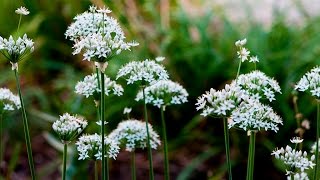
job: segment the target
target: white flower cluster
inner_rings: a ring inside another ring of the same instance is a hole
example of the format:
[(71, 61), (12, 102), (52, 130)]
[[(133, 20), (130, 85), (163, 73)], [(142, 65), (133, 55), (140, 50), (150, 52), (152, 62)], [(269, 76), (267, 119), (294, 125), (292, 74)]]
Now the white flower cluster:
[[(98, 96), (99, 98), (100, 89), (98, 86), (98, 81), (96, 73), (91, 75), (87, 75), (84, 79), (83, 81), (79, 81), (76, 85), (75, 88), (75, 92), (78, 94), (83, 95), (87, 98), (90, 96)], [(116, 82), (111, 80), (110, 78), (105, 75), (105, 95), (109, 96), (111, 90), (113, 94), (119, 96), (123, 95), (123, 91), (124, 91), (121, 85), (117, 84)]]
[(240, 87), (233, 83), (229, 84), (226, 84), (224, 89), (218, 91), (212, 88), (204, 94), (197, 98), (196, 109), (199, 110), (197, 111), (202, 110), (201, 116), (206, 116), (211, 115), (216, 117), (229, 116), (231, 113), (244, 98), (247, 99), (244, 94)]
[(275, 100), (275, 93), (281, 93), (281, 89), (277, 81), (265, 75), (263, 72), (257, 70), (250, 73), (245, 74), (241, 74), (233, 83), (235, 83), (242, 89), (253, 99), (255, 99), (260, 100), (261, 98), (266, 99), (268, 99), (271, 103), (271, 101)]
[(305, 91), (309, 90), (313, 96), (315, 96), (318, 100), (320, 97), (320, 67), (318, 66), (316, 67), (314, 67), (311, 71), (306, 73), (300, 80), (297, 84), (296, 83), (295, 89), (299, 91)]
[[(79, 160), (91, 159), (94, 160), (101, 160), (102, 158), (102, 149), (101, 136), (95, 133), (96, 134), (88, 135), (83, 135), (79, 138), (77, 142), (76, 141), (77, 150), (79, 153)], [(105, 143), (106, 157), (113, 158), (114, 160), (117, 156), (120, 148), (114, 140), (107, 137), (105, 137)]]
[(9, 39), (2, 38), (0, 35), (0, 51), (10, 62), (15, 63), (16, 63), (21, 60), (28, 55), (34, 51), (34, 42), (30, 39), (28, 38), (26, 34), (23, 34), (25, 35), (22, 38), (20, 37), (16, 40), (11, 36), (10, 35)]
[[(165, 106), (173, 104), (180, 104), (184, 103), (188, 101), (187, 98), (188, 94), (187, 92), (181, 85), (170, 80), (161, 80), (145, 88), (146, 103), (152, 104), (157, 107), (160, 108), (161, 106)], [(135, 99), (137, 101), (143, 100), (143, 93), (141, 90), (137, 95)]]
[(257, 56), (251, 56), (250, 58), (250, 51), (246, 48), (243, 46), (246, 44), (247, 40), (245, 39), (241, 40), (239, 40), (235, 42), (235, 45), (240, 49), (237, 52), (238, 57), (241, 61), (242, 62), (249, 60), (249, 62), (253, 62), (254, 63), (259, 62), (259, 60)]
[(0, 111), (4, 110), (5, 111), (12, 111), (16, 109), (20, 109), (21, 107), (20, 100), (18, 96), (13, 94), (9, 89), (5, 88), (0, 88), (0, 107), (1, 107)]
[(259, 130), (259, 131), (262, 129), (266, 131), (268, 130), (272, 130), (276, 132), (279, 130), (278, 124), (283, 124), (281, 117), (276, 114), (271, 107), (263, 104), (258, 101), (254, 100), (249, 100), (251, 101), (244, 101), (234, 110), (233, 110), (230, 118), (231, 122), (228, 124), (229, 128), (235, 126), (245, 130), (245, 131), (250, 130), (248, 131)]
[[(147, 136), (146, 123), (138, 120), (131, 119), (122, 122), (118, 124), (118, 127), (109, 134), (109, 138), (114, 140), (118, 142), (118, 144), (123, 145), (125, 145), (127, 151), (131, 152), (138, 148), (142, 148), (142, 149), (147, 147)], [(150, 124), (148, 124), (148, 128), (150, 137), (150, 142), (151, 148), (156, 149), (161, 143), (159, 137), (159, 135), (155, 132)]]
[(64, 113), (59, 119), (54, 122), (52, 126), (53, 130), (57, 133), (59, 137), (62, 141), (67, 143), (75, 139), (84, 129), (87, 125), (88, 124), (86, 120), (82, 118), (76, 117), (78, 116), (73, 116), (68, 113)]
[[(317, 142), (316, 142), (312, 145), (311, 150), (311, 152), (314, 153), (316, 152), (316, 149), (317, 145), (316, 147)], [(320, 138), (318, 141), (318, 150), (320, 153)]]
[(302, 141), (304, 140), (299, 137), (295, 137), (291, 139), (290, 138), (290, 142), (294, 144), (298, 144), (304, 142)]
[[(301, 173), (297, 173), (293, 174), (293, 180), (309, 180), (309, 178), (307, 174), (308, 173), (302, 172)], [(287, 180), (291, 180), (291, 174), (292, 173), (288, 172)]]
[(89, 61), (94, 57), (98, 59), (105, 58), (109, 58), (119, 53), (123, 50), (130, 50), (131, 47), (139, 45), (135, 42), (125, 42), (125, 36), (117, 20), (105, 14), (111, 12), (111, 11), (107, 9), (103, 9), (97, 10), (97, 7), (91, 6), (89, 12), (85, 12), (81, 14), (76, 16), (73, 23), (69, 26), (65, 34), (66, 38), (68, 38), (74, 42), (74, 50), (73, 54), (79, 54), (82, 50), (84, 53), (84, 59)]
[(167, 80), (169, 77), (165, 68), (161, 65), (152, 60), (147, 59), (143, 61), (133, 61), (128, 63), (119, 69), (117, 76), (117, 79), (121, 77), (122, 77), (126, 78), (127, 82), (127, 84), (133, 84), (133, 83), (138, 81), (142, 81), (142, 83), (148, 83), (152, 84), (154, 81), (163, 80)]
[(284, 162), (285, 165), (288, 166), (287, 169), (287, 175), (289, 175), (297, 173), (298, 172), (292, 172), (289, 170), (293, 169), (301, 171), (299, 172), (304, 172), (304, 170), (311, 168), (312, 168), (316, 165), (312, 162), (315, 160), (315, 156), (313, 154), (310, 159), (307, 157), (307, 153), (306, 151), (302, 152), (301, 150), (297, 151), (299, 150), (294, 149), (287, 145), (286, 148), (283, 148), (283, 147), (279, 149), (278, 148), (274, 150), (271, 154), (272, 155), (274, 155), (276, 159), (278, 159)]
[(14, 11), (16, 12), (14, 13), (21, 15), (28, 15), (30, 13), (27, 8), (26, 8), (22, 6)]

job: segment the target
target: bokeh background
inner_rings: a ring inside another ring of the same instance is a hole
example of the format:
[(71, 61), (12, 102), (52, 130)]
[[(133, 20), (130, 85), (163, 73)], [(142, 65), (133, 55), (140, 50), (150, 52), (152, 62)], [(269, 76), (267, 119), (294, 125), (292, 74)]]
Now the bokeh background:
[[(21, 32), (26, 32), (35, 42), (35, 51), (28, 59), (20, 63), (21, 82), (29, 120), (35, 164), (39, 179), (59, 179), (62, 159), (62, 147), (51, 128), (52, 122), (65, 112), (84, 115), (90, 122), (90, 126), (86, 129), (86, 133), (98, 132), (98, 128), (95, 124), (96, 112), (93, 101), (74, 94), (74, 87), (77, 81), (82, 80), (84, 76), (92, 73), (94, 68), (91, 62), (82, 61), (82, 56), (72, 56), (72, 43), (65, 39), (64, 32), (75, 16), (87, 10), (90, 5), (94, 4), (101, 7), (105, 5), (112, 10), (111, 15), (120, 21), (128, 41), (135, 40), (141, 44), (129, 52), (124, 52), (112, 60), (107, 70), (108, 75), (114, 78), (119, 68), (127, 62), (160, 56), (167, 57), (163, 63), (169, 72), (171, 79), (183, 85), (189, 93), (189, 103), (168, 108), (166, 112), (167, 128), (169, 140), (171, 179), (226, 179), (226, 169), (222, 123), (221, 119), (203, 118), (195, 109), (196, 98), (211, 88), (219, 89), (235, 78), (238, 62), (234, 41), (247, 37), (247, 47), (260, 58), (257, 68), (278, 81), (282, 88), (282, 92), (272, 106), (283, 118), (284, 124), (278, 133), (270, 132), (262, 132), (257, 134), (255, 169), (255, 179), (285, 179), (283, 165), (272, 158), (270, 154), (275, 147), (289, 145), (289, 139), (296, 135), (297, 117), (301, 120), (306, 119), (310, 120), (310, 129), (305, 131), (304, 136), (305, 140), (303, 148), (308, 151), (315, 138), (315, 102), (309, 95), (293, 92), (293, 86), (302, 76), (307, 71), (320, 63), (320, 5), (315, 0), (305, 1), (293, 0), (276, 1), (232, 0), (223, 1), (199, 0), (55, 0), (0, 0), (0, 34), (3, 38), (15, 33), (19, 18), (13, 11), (22, 5), (29, 9), (30, 14), (22, 19)], [(0, 167), (0, 175), (9, 179), (29, 179), (29, 173), (20, 112), (8, 114), (4, 120), (3, 133), (1, 141), (5, 148)], [(127, 118), (122, 114), (124, 106), (132, 107), (133, 111), (130, 116), (142, 120), (142, 106), (133, 100), (138, 88), (126, 86), (124, 82), (120, 81), (125, 87), (124, 97), (108, 97), (106, 107), (106, 117), (109, 122), (108, 131), (114, 129), (120, 121)], [(248, 138), (245, 132), (231, 129), (231, 155), (234, 179), (245, 179), (248, 145)], [(68, 175), (69, 179), (93, 179), (93, 164), (89, 161), (78, 161), (75, 147), (70, 148)], [(130, 179), (130, 169), (129, 154), (122, 151), (116, 161), (111, 162), (111, 179)], [(17, 92), (10, 63), (0, 56), (0, 85)], [(138, 179), (148, 179), (147, 152), (142, 150), (137, 152), (137, 171)], [(155, 179), (163, 179), (163, 164), (161, 146), (154, 154)], [(150, 107), (149, 115), (154, 128), (160, 132), (160, 111), (156, 108)], [(250, 72), (253, 68), (253, 64), (243, 63), (242, 73)], [(295, 104), (294, 97), (299, 97)]]

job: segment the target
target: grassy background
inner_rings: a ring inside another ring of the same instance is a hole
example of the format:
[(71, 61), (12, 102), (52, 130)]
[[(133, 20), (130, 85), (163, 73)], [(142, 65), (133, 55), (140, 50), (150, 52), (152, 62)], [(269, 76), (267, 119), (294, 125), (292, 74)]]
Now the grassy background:
[[(15, 1), (4, 0), (0, 2), (0, 34), (3, 38), (15, 33), (19, 16), (14, 13), (15, 8), (25, 5), (30, 11), (30, 15), (23, 17), (21, 31), (27, 33), (35, 42), (35, 51), (28, 60), (21, 62), (19, 67), (24, 98), (29, 118), (36, 166), (40, 179), (58, 178), (61, 159), (61, 147), (50, 127), (52, 123), (61, 114), (65, 112), (83, 114), (90, 122), (90, 126), (86, 129), (87, 133), (97, 132), (99, 128), (95, 125), (96, 113), (92, 100), (75, 95), (74, 90), (75, 83), (92, 72), (94, 66), (89, 62), (81, 61), (81, 56), (72, 56), (72, 43), (64, 38), (64, 32), (76, 14), (82, 13), (93, 3), (100, 6), (105, 4), (113, 11), (112, 16), (119, 20), (129, 40), (135, 40), (141, 44), (130, 52), (122, 53), (111, 62), (106, 73), (113, 78), (120, 66), (130, 61), (165, 56), (164, 64), (170, 73), (170, 78), (182, 84), (190, 94), (189, 103), (179, 106), (168, 108), (166, 114), (171, 166), (171, 175), (173, 179), (220, 179), (225, 177), (226, 169), (223, 138), (222, 123), (220, 119), (202, 118), (195, 109), (196, 98), (211, 88), (219, 89), (235, 77), (238, 61), (234, 44), (236, 40), (247, 37), (248, 41), (247, 47), (260, 58), (257, 68), (278, 80), (282, 88), (282, 94), (277, 96), (273, 106), (283, 118), (284, 124), (278, 133), (264, 132), (257, 134), (255, 179), (284, 179), (284, 169), (278, 162), (274, 162), (269, 153), (276, 147), (288, 144), (291, 137), (295, 136), (294, 132), (297, 127), (293, 105), (293, 86), (307, 70), (319, 64), (320, 46), (320, 18), (306, 16), (302, 25), (287, 24), (284, 14), (275, 14), (270, 27), (266, 27), (260, 22), (256, 22), (250, 19), (246, 22), (231, 22), (221, 9), (217, 11), (207, 11), (196, 17), (192, 16), (175, 0), (168, 6), (165, 1), (148, 0), (121, 0), (117, 1), (85, 0), (68, 0), (46, 1), (35, 0)], [(28, 177), (28, 169), (20, 113), (8, 114), (4, 122), (5, 161), (1, 163), (1, 176), (9, 176), (13, 179)], [(108, 98), (106, 116), (109, 123), (109, 131), (116, 127), (117, 123), (125, 118), (122, 114), (123, 107), (132, 106), (134, 110), (131, 117), (142, 118), (142, 105), (133, 101), (137, 88), (128, 86), (123, 97), (117, 98)], [(245, 132), (231, 129), (231, 149), (234, 175), (234, 179), (244, 179), (246, 170), (248, 139)], [(298, 107), (305, 117), (311, 121), (311, 129), (305, 133), (305, 149), (309, 150), (310, 145), (314, 139), (315, 101), (306, 94), (299, 94)], [(70, 148), (70, 167), (67, 174), (74, 179), (81, 177), (91, 177), (93, 173), (88, 173), (87, 169), (92, 170), (92, 164), (85, 161), (78, 161), (75, 149)], [(16, 92), (14, 76), (9, 63), (1, 55), (0, 60), (0, 85)], [(128, 154), (122, 152), (117, 161), (112, 162), (112, 179), (129, 179), (122, 174), (129, 170)], [(146, 151), (138, 151), (137, 162), (139, 179), (147, 177)], [(161, 149), (155, 152), (156, 179), (163, 179)], [(150, 107), (151, 124), (160, 132), (160, 121), (158, 109)], [(253, 65), (245, 63), (242, 69), (242, 74), (253, 70)]]

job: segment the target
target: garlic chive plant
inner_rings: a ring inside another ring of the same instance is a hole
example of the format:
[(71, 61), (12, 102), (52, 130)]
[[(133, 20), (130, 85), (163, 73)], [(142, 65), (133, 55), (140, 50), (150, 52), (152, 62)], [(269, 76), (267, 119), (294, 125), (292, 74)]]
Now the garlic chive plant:
[[(151, 104), (159, 108), (160, 108), (161, 113), (162, 129), (162, 134), (164, 142), (164, 151), (165, 179), (168, 180), (170, 176), (169, 175), (169, 168), (168, 149), (167, 144), (166, 125), (164, 116), (164, 112), (167, 106), (169, 106), (175, 104), (179, 104), (186, 103), (187, 101), (188, 94), (187, 92), (181, 85), (170, 80), (161, 80), (145, 88), (145, 92), (146, 102), (147, 104)], [(143, 93), (141, 90), (137, 95), (135, 100), (138, 101), (143, 100)]]
[(312, 155), (309, 159), (307, 152), (305, 151), (297, 150), (298, 144), (302, 143), (303, 139), (298, 138), (300, 137), (296, 137), (292, 139), (291, 138), (291, 143), (293, 143), (295, 147), (293, 148), (287, 145), (285, 148), (281, 147), (280, 149), (276, 148), (271, 154), (272, 155), (277, 159), (282, 161), (286, 166), (286, 171), (287, 179), (290, 180), (309, 180), (308, 175), (304, 171), (310, 168), (312, 168), (316, 165), (313, 162), (316, 156)]
[(20, 109), (21, 108), (21, 104), (18, 96), (13, 94), (9, 89), (5, 88), (0, 88), (0, 141), (1, 139), (0, 146), (0, 163), (2, 162), (3, 152), (5, 148), (4, 149), (2, 136), (3, 122), (4, 121), (3, 117), (6, 112), (8, 112)]
[(141, 86), (142, 90), (144, 106), (144, 113), (147, 133), (148, 145), (147, 143), (148, 151), (149, 164), (150, 172), (149, 170), (150, 179), (154, 179), (153, 167), (152, 160), (152, 154), (150, 142), (150, 137), (148, 125), (148, 119), (146, 101), (146, 97), (145, 90), (146, 86), (147, 86), (156, 82), (160, 80), (167, 80), (169, 77), (164, 67), (153, 60), (145, 59), (147, 60), (141, 61), (133, 61), (128, 63), (119, 69), (117, 76), (117, 79), (121, 78), (125, 78), (127, 82), (127, 84), (131, 84), (136, 83)]
[(131, 167), (132, 179), (135, 180), (136, 178), (135, 157), (135, 149), (141, 148), (142, 149), (148, 147), (148, 139), (150, 139), (150, 144), (151, 148), (155, 149), (159, 146), (161, 142), (160, 143), (159, 135), (155, 132), (150, 124), (146, 125), (148, 126), (149, 135), (148, 135), (146, 126), (144, 122), (137, 120), (133, 119), (129, 119), (119, 123), (116, 129), (111, 132), (108, 137), (111, 139), (115, 140), (120, 146), (120, 147), (124, 146), (126, 150), (126, 151), (131, 152)]
[[(32, 153), (31, 140), (29, 130), (27, 117), (26, 112), (24, 105), (23, 100), (21, 93), (20, 82), (18, 71), (18, 62), (24, 59), (30, 54), (34, 51), (34, 42), (30, 39), (28, 38), (26, 34), (25, 34), (21, 37), (16, 38), (12, 36), (11, 36), (7, 39), (0, 36), (0, 53), (11, 63), (15, 76), (20, 101), (23, 123), (25, 139), (27, 147), (27, 151), (29, 164), (31, 173), (31, 178), (35, 180), (35, 171)], [(17, 30), (19, 34), (19, 30), (21, 21), (23, 15), (28, 15), (29, 11), (24, 7), (19, 7), (15, 12), (20, 15), (20, 16), (19, 22)]]
[(320, 171), (319, 164), (319, 140), (318, 142), (320, 135), (320, 67), (318, 66), (312, 69), (303, 76), (297, 84), (296, 83), (295, 89), (302, 92), (306, 91), (310, 92), (312, 96), (314, 96), (317, 102), (317, 110), (316, 129), (316, 141), (315, 160), (316, 158), (313, 180), (318, 180)]
[[(73, 49), (74, 49), (73, 54), (75, 55), (83, 52), (83, 60), (95, 61), (97, 77), (99, 77), (98, 85), (101, 88), (99, 105), (100, 109), (100, 117), (102, 124), (105, 124), (105, 88), (105, 78), (104, 74), (110, 60), (115, 56), (119, 54), (124, 50), (130, 50), (130, 48), (139, 45), (135, 42), (126, 42), (125, 40), (126, 38), (117, 20), (108, 15), (111, 11), (107, 8), (102, 8), (98, 9), (96, 6), (91, 6), (88, 11), (76, 16), (73, 23), (69, 26), (65, 33), (66, 38), (68, 38), (74, 42)], [(109, 179), (108, 174), (108, 164), (106, 164), (104, 155), (105, 151), (105, 146), (103, 143), (102, 148), (102, 179)], [(101, 141), (104, 142), (105, 132), (105, 126), (103, 125), (101, 128)]]
[(107, 159), (111, 158), (115, 159), (117, 156), (119, 152), (119, 147), (116, 141), (106, 136), (104, 139), (105, 153), (102, 152), (102, 145), (101, 136), (96, 133), (90, 135), (86, 134), (81, 136), (76, 143), (78, 154), (79, 152), (79, 160), (87, 160), (85, 159), (93, 160), (95, 163), (95, 179), (97, 180), (99, 179), (98, 174), (98, 161), (103, 159), (101, 154), (105, 154), (105, 155)]
[(57, 120), (53, 123), (52, 127), (53, 129), (57, 134), (62, 142), (64, 146), (63, 155), (63, 166), (62, 179), (65, 180), (66, 178), (66, 168), (67, 152), (67, 148), (68, 144), (74, 140), (84, 129), (87, 125), (87, 121), (80, 117), (70, 115), (69, 113), (65, 113)]

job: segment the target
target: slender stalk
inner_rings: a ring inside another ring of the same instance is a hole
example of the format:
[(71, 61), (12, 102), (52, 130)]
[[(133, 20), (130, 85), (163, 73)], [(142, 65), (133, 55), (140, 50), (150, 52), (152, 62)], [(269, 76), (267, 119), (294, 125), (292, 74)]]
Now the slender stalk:
[(95, 161), (94, 164), (95, 168), (94, 166), (95, 170), (95, 180), (98, 180), (99, 179), (98, 175), (99, 177), (98, 172), (98, 161)]
[(320, 121), (320, 102), (318, 99), (317, 101), (317, 117), (316, 134), (316, 150), (315, 155), (316, 163), (314, 171), (314, 178), (312, 179), (317, 180), (318, 180), (319, 166), (319, 137)]
[(0, 144), (0, 164), (1, 164), (3, 159), (4, 143), (3, 144), (4, 141), (2, 137), (3, 122), (3, 113), (1, 113), (0, 116), (0, 141), (1, 139)]
[(136, 180), (136, 172), (135, 157), (135, 151), (132, 151), (131, 154), (131, 178), (132, 180)]
[(164, 168), (165, 175), (164, 173), (165, 177), (165, 180), (169, 180), (170, 179), (169, 172), (169, 168), (168, 151), (167, 141), (166, 130), (166, 126), (164, 116), (164, 108), (166, 107), (162, 106), (161, 109), (161, 113), (162, 127), (162, 131), (164, 143), (164, 162), (165, 170)]
[(230, 149), (229, 134), (228, 125), (227, 118), (224, 117), (223, 119), (224, 129), (224, 138), (225, 142), (226, 154), (227, 161), (228, 171), (229, 180), (232, 180), (232, 171), (230, 157)]
[(21, 24), (22, 15), (20, 14), (18, 25), (17, 31), (19, 34), (20, 22)]
[(148, 121), (147, 108), (145, 98), (146, 100), (145, 95), (145, 89), (143, 86), (143, 91), (144, 107), (144, 114), (146, 123), (147, 137), (147, 141), (148, 141), (147, 145), (148, 151), (149, 167), (149, 177), (150, 175), (149, 179), (151, 180), (154, 180), (153, 163), (152, 158), (152, 154), (150, 142), (150, 136), (149, 132)]
[(105, 142), (105, 115), (104, 111), (105, 107), (105, 84), (104, 73), (101, 72), (101, 86), (100, 103), (101, 123), (101, 127), (102, 151), (102, 180), (105, 180), (106, 178), (106, 168), (105, 145), (104, 140)]
[(237, 72), (236, 79), (237, 79), (240, 73), (241, 63), (242, 63), (240, 59)]
[(254, 164), (255, 148), (255, 144), (256, 132), (251, 131), (250, 135), (249, 150), (248, 161), (247, 174), (247, 178), (245, 179), (249, 180), (253, 180)]
[(66, 168), (67, 154), (67, 143), (64, 143), (63, 159), (63, 168), (62, 179), (65, 180), (66, 178)]
[(19, 76), (17, 70), (18, 69), (14, 69), (14, 70), (18, 92), (21, 105), (21, 109), (23, 120), (24, 132), (27, 149), (28, 159), (29, 164), (31, 173), (32, 180), (34, 180), (36, 179), (35, 175), (34, 164), (33, 160), (32, 151), (30, 135), (29, 130), (27, 117), (26, 112), (24, 105), (23, 100), (21, 93), (20, 82)]

